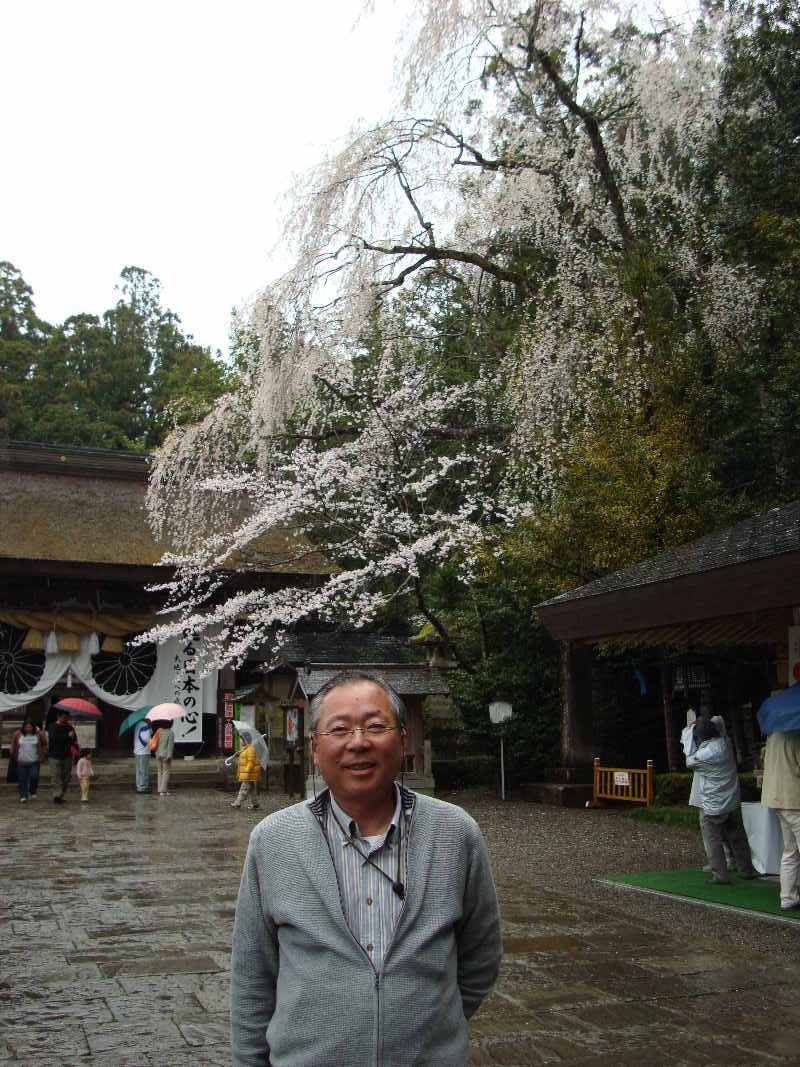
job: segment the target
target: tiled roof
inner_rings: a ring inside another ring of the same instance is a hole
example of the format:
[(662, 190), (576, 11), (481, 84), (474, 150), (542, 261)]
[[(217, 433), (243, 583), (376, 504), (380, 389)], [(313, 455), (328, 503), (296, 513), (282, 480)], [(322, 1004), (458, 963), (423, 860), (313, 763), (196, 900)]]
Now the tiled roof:
[[(313, 696), (325, 684), (343, 669), (360, 667), (380, 677), (389, 684), (401, 695), (448, 695), (450, 691), (445, 671), (438, 667), (430, 667), (420, 659), (419, 650), (399, 638), (350, 630), (314, 632), (292, 635), (277, 652), (277, 659), (286, 662), (297, 669), (298, 682), (307, 696)], [(252, 658), (258, 659), (257, 651)]]
[[(379, 677), (393, 688), (400, 696), (423, 695), (448, 695), (450, 691), (444, 672), (437, 668), (431, 668), (421, 665), (417, 667), (397, 667), (385, 666), (370, 668), (370, 672)], [(300, 669), (297, 676), (301, 688), (307, 697), (312, 697), (329, 681), (339, 673), (339, 667), (323, 668), (313, 666), (308, 673)]]
[(539, 607), (546, 607), (623, 590), (642, 587), (684, 576), (702, 573), (800, 550), (800, 502), (794, 502), (748, 519), (675, 549), (665, 552), (627, 568), (610, 574), (545, 602)]
[(279, 649), (277, 655), (292, 665), (301, 665), (307, 663), (316, 665), (331, 664), (339, 665), (346, 664), (416, 664), (421, 665), (419, 652), (398, 638), (349, 630), (325, 633), (321, 632), (293, 635)]

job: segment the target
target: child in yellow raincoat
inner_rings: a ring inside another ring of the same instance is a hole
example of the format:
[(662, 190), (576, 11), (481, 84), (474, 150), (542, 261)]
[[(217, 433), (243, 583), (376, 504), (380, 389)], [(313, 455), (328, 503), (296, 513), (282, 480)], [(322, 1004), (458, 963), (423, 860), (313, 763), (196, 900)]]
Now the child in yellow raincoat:
[(259, 808), (258, 793), (258, 784), (261, 777), (262, 770), (260, 761), (252, 744), (248, 744), (240, 750), (238, 755), (236, 777), (240, 784), (239, 791), (236, 798), (230, 805), (234, 808), (240, 808), (245, 800), (249, 799), (248, 807), (252, 810)]

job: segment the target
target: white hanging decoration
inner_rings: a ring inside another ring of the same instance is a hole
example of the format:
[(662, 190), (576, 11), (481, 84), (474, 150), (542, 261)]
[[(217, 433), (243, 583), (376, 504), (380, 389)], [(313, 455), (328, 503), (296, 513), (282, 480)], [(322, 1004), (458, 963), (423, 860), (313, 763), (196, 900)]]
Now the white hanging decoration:
[(45, 649), (47, 655), (54, 655), (58, 653), (59, 649), (57, 637), (55, 629), (52, 629), (47, 638)]
[(96, 632), (92, 632), (88, 641), (88, 653), (91, 655), (97, 655), (100, 651), (99, 639)]

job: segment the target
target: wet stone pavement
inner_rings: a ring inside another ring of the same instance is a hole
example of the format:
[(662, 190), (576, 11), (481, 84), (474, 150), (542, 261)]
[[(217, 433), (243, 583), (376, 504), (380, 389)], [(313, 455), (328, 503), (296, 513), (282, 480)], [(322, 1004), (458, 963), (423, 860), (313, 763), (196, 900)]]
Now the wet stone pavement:
[[(472, 1023), (471, 1067), (557, 1063), (611, 1065), (800, 1063), (800, 931), (718, 914), (707, 924), (704, 911), (604, 888), (591, 877), (622, 869), (662, 866), (701, 858), (693, 834), (636, 824), (616, 814), (571, 812), (465, 794), (456, 798), (479, 819), (489, 842), (503, 909), (505, 957), (499, 985)], [(166, 798), (99, 789), (81, 806), (74, 791), (65, 807), (53, 806), (46, 786), (36, 801), (22, 807), (11, 792), (0, 793), (0, 832), (5, 845), (0, 861), (0, 1062), (40, 1067), (92, 1064), (98, 1067), (198, 1067), (229, 1064), (227, 1011), (229, 954), (235, 895), (249, 831), (260, 814), (229, 809), (229, 796), (212, 790), (186, 789)], [(288, 803), (287, 797), (271, 796), (270, 808)]]

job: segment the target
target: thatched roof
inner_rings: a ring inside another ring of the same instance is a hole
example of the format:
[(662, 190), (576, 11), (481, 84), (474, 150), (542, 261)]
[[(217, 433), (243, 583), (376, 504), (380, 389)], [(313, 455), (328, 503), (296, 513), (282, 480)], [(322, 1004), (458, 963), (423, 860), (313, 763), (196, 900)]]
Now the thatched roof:
[[(147, 456), (99, 450), (13, 444), (0, 446), (0, 559), (153, 567), (158, 564), (167, 546), (154, 540), (144, 507), (147, 473)], [(279, 573), (308, 575), (329, 573), (330, 569), (315, 551), (303, 555), (289, 534), (277, 534), (262, 538), (248, 555), (247, 568)]]

